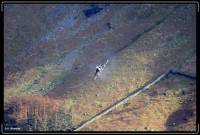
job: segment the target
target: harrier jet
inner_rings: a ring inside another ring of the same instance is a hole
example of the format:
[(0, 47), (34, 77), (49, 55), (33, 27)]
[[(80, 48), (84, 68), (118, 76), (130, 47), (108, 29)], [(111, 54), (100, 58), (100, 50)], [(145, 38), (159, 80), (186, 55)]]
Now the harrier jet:
[(109, 61), (107, 59), (106, 63), (102, 64), (98, 66), (96, 66), (96, 70), (94, 76), (95, 81), (97, 78), (104, 69), (108, 63)]

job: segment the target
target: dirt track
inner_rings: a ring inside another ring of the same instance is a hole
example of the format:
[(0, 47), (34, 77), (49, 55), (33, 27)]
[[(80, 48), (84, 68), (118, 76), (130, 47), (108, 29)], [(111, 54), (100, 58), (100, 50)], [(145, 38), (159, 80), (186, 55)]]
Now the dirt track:
[[(196, 20), (195, 5), (185, 4), (160, 4), (123, 4), (111, 4), (107, 6), (103, 6), (103, 10), (90, 17), (84, 16), (83, 11), (90, 5), (70, 5), (66, 6), (58, 5), (51, 9), (46, 9), (44, 15), (48, 13), (47, 21), (55, 18), (54, 23), (47, 26), (40, 25), (39, 19), (34, 19), (40, 15), (38, 11), (33, 16), (33, 24), (29, 20), (29, 16), (34, 10), (28, 8), (27, 13), (19, 12), (19, 16), (15, 18), (16, 14), (15, 10), (20, 10), (19, 6), (11, 9), (7, 10), (5, 19), (6, 31), (4, 50), (5, 54), (4, 73), (5, 97), (32, 95), (46, 95), (52, 98), (58, 99), (66, 103), (64, 107), (72, 109), (73, 115), (73, 124), (76, 125), (101, 111), (125, 95), (140, 87), (153, 78), (169, 69), (173, 69), (191, 74), (196, 76)], [(148, 116), (148, 107), (146, 108), (141, 105), (141, 99), (147, 99), (154, 96), (141, 95), (136, 102), (127, 107), (129, 111), (133, 107), (139, 105), (145, 113), (141, 115), (140, 120), (135, 118), (137, 110), (135, 112), (127, 111), (123, 118), (120, 117), (121, 113), (117, 114), (111, 113), (112, 117), (109, 115), (104, 119), (98, 121), (85, 130), (132, 130), (137, 128), (137, 130), (150, 130), (143, 128), (152, 122), (145, 125), (144, 123), (150, 120), (143, 115), (154, 118), (154, 114), (150, 112)], [(154, 125), (150, 128), (158, 130), (174, 130), (168, 125), (178, 120), (174, 117), (186, 111), (177, 111), (183, 109), (190, 113), (191, 111), (196, 112), (194, 102), (191, 103), (193, 108), (189, 108), (187, 104), (180, 104), (179, 99), (186, 101), (184, 96), (172, 96), (174, 103), (164, 102), (158, 99), (163, 98), (170, 100), (170, 96), (168, 97), (157, 95), (157, 106), (150, 111), (158, 110), (160, 120), (158, 125)], [(95, 72), (96, 65), (102, 64), (108, 58), (110, 62), (104, 71), (101, 78), (94, 81), (93, 77)], [(187, 81), (179, 85), (171, 88), (177, 90), (187, 88), (190, 94), (190, 90), (194, 88), (194, 96), (196, 91), (195, 84), (191, 88), (185, 85)], [(168, 85), (169, 87), (176, 79), (155, 88), (156, 94), (160, 89), (168, 91)], [(179, 130), (185, 127), (194, 129), (194, 124), (188, 125), (184, 121), (178, 124), (184, 127)], [(20, 22), (20, 15), (28, 18), (24, 23)], [(32, 6), (35, 11), (43, 10), (37, 6)], [(195, 122), (195, 114), (190, 120), (189, 122)], [(110, 119), (105, 127), (103, 125), (107, 118)], [(188, 95), (187, 100), (196, 100)], [(34, 36), (37, 31), (41, 31), (41, 34)], [(134, 113), (134, 119), (128, 117)], [(18, 32), (19, 36), (11, 35)], [(30, 30), (34, 33), (22, 31)], [(159, 106), (163, 106), (165, 108), (158, 109)], [(126, 119), (128, 122), (131, 126), (127, 126)], [(15, 40), (16, 46), (12, 45)], [(28, 37), (35, 37), (30, 40)], [(21, 42), (26, 39), (27, 35), (27, 41)], [(15, 28), (15, 22), (18, 22)], [(30, 27), (25, 25), (29, 23)], [(57, 11), (60, 15), (56, 15)], [(14, 29), (18, 27), (22, 29)], [(133, 125), (141, 125), (139, 127)], [(41, 18), (46, 17), (41, 15)]]

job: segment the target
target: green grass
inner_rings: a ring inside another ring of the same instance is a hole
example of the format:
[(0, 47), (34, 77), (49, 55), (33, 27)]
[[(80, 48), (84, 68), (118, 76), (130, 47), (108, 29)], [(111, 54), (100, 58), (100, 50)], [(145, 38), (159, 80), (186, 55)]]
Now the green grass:
[(37, 69), (32, 69), (26, 72), (20, 79), (17, 83), (12, 85), (7, 88), (5, 88), (5, 97), (10, 96), (22, 95), (31, 94), (40, 95), (44, 95), (54, 88), (57, 82), (58, 83), (62, 83), (64, 80), (67, 74), (67, 72), (61, 69), (56, 65), (52, 64), (47, 64), (47, 65), (40, 67), (35, 68)]

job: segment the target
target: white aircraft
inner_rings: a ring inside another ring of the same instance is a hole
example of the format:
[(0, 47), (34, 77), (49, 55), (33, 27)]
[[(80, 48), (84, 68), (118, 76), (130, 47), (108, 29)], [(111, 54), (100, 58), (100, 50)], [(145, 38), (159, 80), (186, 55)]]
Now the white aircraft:
[(103, 71), (107, 64), (108, 64), (109, 60), (107, 60), (105, 64), (102, 64), (98, 66), (96, 66), (96, 71), (94, 77), (95, 81), (100, 74), (102, 70)]

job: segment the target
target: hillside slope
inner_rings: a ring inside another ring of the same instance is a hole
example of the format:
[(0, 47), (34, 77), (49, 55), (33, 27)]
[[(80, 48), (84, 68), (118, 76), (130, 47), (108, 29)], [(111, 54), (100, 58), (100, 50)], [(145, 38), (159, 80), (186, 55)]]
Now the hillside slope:
[[(72, 116), (72, 125), (74, 126), (87, 119), (99, 112), (134, 90), (141, 87), (160, 74), (170, 69), (174, 69), (183, 72), (196, 76), (196, 8), (194, 4), (90, 4), (57, 4), (50, 5), (46, 4), (26, 5), (8, 5), (4, 6), (4, 42), (4, 98), (5, 102), (10, 98), (32, 96), (44, 96), (61, 101), (65, 110), (70, 111)], [(196, 110), (195, 100), (196, 92), (196, 83), (192, 81), (192, 85), (187, 85), (189, 80), (180, 80), (183, 78), (172, 78), (158, 84), (147, 92), (130, 101), (125, 107), (119, 108), (85, 128), (85, 130), (159, 130), (195, 130)], [(95, 66), (103, 63), (109, 58), (109, 62), (105, 69), (97, 80), (94, 80)], [(188, 111), (193, 114), (185, 122), (175, 118), (177, 112), (179, 116), (186, 111), (179, 111), (179, 109)], [(171, 94), (175, 91), (184, 90), (187, 95)], [(176, 128), (172, 128), (167, 124), (175, 122), (180, 124)], [(186, 103), (187, 100), (191, 100), (194, 102)], [(158, 95), (165, 92), (167, 95)], [(151, 103), (146, 105), (146, 100)], [(156, 94), (150, 95), (151, 92)]]

